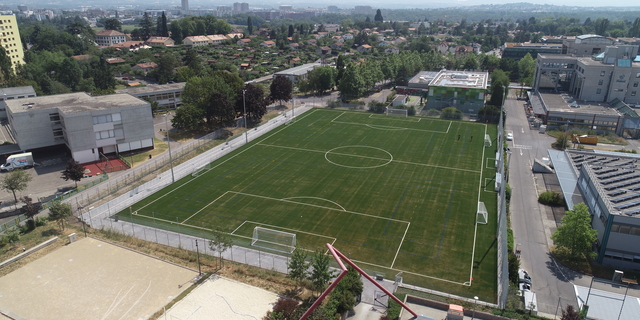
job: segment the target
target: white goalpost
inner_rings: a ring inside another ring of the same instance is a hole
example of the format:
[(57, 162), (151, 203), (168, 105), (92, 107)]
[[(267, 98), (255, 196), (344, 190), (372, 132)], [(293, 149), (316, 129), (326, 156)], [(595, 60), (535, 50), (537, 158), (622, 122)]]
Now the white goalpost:
[(211, 169), (211, 165), (209, 162), (208, 164), (196, 170), (192, 173), (192, 177), (197, 177), (205, 173), (209, 170)]
[(491, 138), (489, 134), (485, 134), (484, 142), (484, 146), (487, 147), (491, 147), (492, 145), (492, 143)]
[(478, 202), (477, 218), (476, 222), (482, 224), (487, 224), (488, 222), (488, 215), (486, 207), (484, 203), (482, 202)]
[(296, 246), (296, 234), (262, 227), (255, 227), (253, 233), (251, 245), (262, 248), (286, 253), (290, 253), (294, 251)]
[(401, 116), (408, 117), (408, 109), (396, 109), (387, 107), (386, 110), (386, 115), (396, 115)]

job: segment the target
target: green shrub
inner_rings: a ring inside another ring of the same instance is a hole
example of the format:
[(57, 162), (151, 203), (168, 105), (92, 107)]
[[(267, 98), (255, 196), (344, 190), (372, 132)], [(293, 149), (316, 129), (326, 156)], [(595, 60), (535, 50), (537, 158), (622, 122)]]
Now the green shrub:
[(564, 200), (561, 194), (557, 192), (551, 191), (547, 191), (540, 194), (538, 200), (541, 204), (543, 204), (551, 206), (564, 206)]
[(425, 113), (426, 116), (431, 117), (440, 117), (441, 113), (442, 112), (436, 109), (428, 109)]
[(396, 93), (397, 92), (393, 91), (386, 97), (386, 101), (389, 102), (393, 101), (396, 95)]
[(43, 226), (45, 226), (46, 225), (48, 221), (48, 217), (42, 216), (38, 217), (37, 216), (35, 220), (36, 226), (36, 227)]
[(514, 242), (513, 230), (510, 228), (507, 229), (508, 239), (508, 252), (514, 252), (515, 243)]
[(5, 235), (9, 243), (13, 243), (19, 241), (20, 237), (20, 230), (19, 228), (14, 226), (14, 227), (8, 229), (5, 233)]
[[(394, 320), (399, 318), (400, 314), (402, 308), (401, 305), (396, 302), (392, 299), (390, 298), (388, 301), (387, 317), (390, 319)], [(405, 298), (406, 294), (400, 293), (394, 293), (395, 296), (402, 301)]]
[(415, 116), (416, 114), (416, 110), (414, 106), (410, 106), (409, 108), (408, 106), (408, 116)]
[(512, 190), (509, 184), (507, 182), (506, 186), (505, 195), (507, 203), (509, 203), (511, 198)]
[(327, 103), (327, 107), (332, 109), (337, 108), (342, 106), (342, 102), (337, 100), (332, 100), (334, 101), (328, 101)]
[(445, 119), (449, 119), (458, 120), (462, 119), (463, 116), (462, 111), (456, 108), (452, 107), (443, 108), (440, 118)]
[(384, 113), (386, 105), (387, 104), (374, 101), (370, 101), (368, 105), (368, 111), (375, 113)]

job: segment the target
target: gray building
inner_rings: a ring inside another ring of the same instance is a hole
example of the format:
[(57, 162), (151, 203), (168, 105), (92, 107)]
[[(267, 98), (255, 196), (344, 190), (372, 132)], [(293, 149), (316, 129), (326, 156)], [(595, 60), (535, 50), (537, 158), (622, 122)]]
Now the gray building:
[(117, 153), (140, 149), (153, 148), (154, 129), (150, 103), (127, 94), (117, 94), (93, 97), (85, 93), (65, 94), (6, 101), (9, 124), (13, 135), (22, 151), (58, 145), (66, 145), (76, 161), (83, 163), (100, 160), (101, 154)]
[[(571, 189), (577, 186), (584, 202), (589, 208), (592, 218), (592, 226), (598, 233), (596, 246), (597, 262), (616, 267), (640, 270), (640, 246), (636, 245), (640, 242), (640, 170), (636, 167), (640, 160), (640, 156), (624, 153), (593, 150), (588, 151), (572, 150), (561, 153), (555, 150), (552, 156), (554, 164), (563, 162), (571, 165), (567, 169), (573, 170), (572, 177), (567, 178), (566, 172), (563, 173), (565, 185), (562, 189)], [(573, 182), (568, 184), (568, 179)], [(573, 209), (571, 204), (568, 209)]]
[(314, 68), (322, 66), (322, 63), (310, 63), (306, 64), (292, 68), (281, 71), (274, 74), (274, 78), (277, 76), (284, 76), (292, 82), (295, 83), (299, 81), (307, 78), (307, 73)]
[(609, 46), (615, 45), (616, 40), (599, 35), (587, 34), (573, 37), (567, 37), (562, 41), (563, 46), (562, 53), (565, 54), (582, 57), (595, 55), (605, 51), (606, 47)]
[(537, 58), (533, 89), (542, 91), (549, 90), (556, 92), (567, 92), (574, 96), (576, 100), (603, 102), (610, 102), (617, 99), (631, 105), (640, 104), (640, 62), (633, 61), (638, 54), (638, 46), (632, 45), (620, 45), (616, 46), (608, 46), (602, 54), (595, 57), (577, 57), (566, 55), (550, 55), (540, 54)]
[(160, 110), (175, 109), (181, 105), (181, 96), (186, 84), (185, 82), (178, 83), (168, 84), (120, 89), (116, 90), (116, 93), (126, 93), (138, 98), (143, 99), (147, 98), (158, 103)]
[(22, 87), (4, 88), (0, 89), (0, 119), (7, 119), (6, 106), (4, 103), (5, 100), (21, 99), (26, 98), (36, 97), (36, 93), (32, 86), (24, 86)]

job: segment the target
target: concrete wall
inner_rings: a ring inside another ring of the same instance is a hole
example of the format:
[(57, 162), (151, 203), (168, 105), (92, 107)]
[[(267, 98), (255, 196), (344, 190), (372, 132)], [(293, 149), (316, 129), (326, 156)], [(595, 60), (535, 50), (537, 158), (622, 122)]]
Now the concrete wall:
[(55, 140), (52, 128), (52, 122), (49, 115), (52, 113), (57, 113), (57, 110), (51, 109), (47, 109), (41, 110), (35, 109), (24, 112), (14, 114), (7, 110), (9, 114), (9, 122), (15, 134), (15, 137), (21, 149), (26, 150), (44, 147), (61, 144), (64, 144), (64, 140)]

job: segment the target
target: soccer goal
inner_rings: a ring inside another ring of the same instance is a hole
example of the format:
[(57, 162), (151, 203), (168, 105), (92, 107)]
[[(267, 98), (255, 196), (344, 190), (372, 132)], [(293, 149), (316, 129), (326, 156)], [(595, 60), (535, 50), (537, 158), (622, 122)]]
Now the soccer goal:
[(209, 170), (211, 169), (211, 165), (209, 162), (208, 164), (200, 168), (199, 168), (192, 173), (193, 178), (194, 177), (197, 177), (205, 173)]
[(487, 224), (488, 222), (488, 215), (486, 207), (484, 203), (482, 202), (478, 202), (477, 221), (477, 223), (483, 224)]
[(492, 143), (491, 138), (489, 134), (485, 134), (484, 141), (484, 146), (487, 147), (491, 147), (492, 145)]
[(389, 115), (396, 115), (401, 116), (408, 117), (408, 109), (396, 109), (387, 107), (386, 110), (386, 114)]
[(271, 250), (288, 253), (293, 252), (296, 246), (296, 234), (277, 230), (260, 227), (255, 227), (254, 230), (251, 245), (254, 246)]

